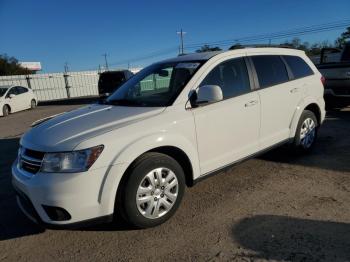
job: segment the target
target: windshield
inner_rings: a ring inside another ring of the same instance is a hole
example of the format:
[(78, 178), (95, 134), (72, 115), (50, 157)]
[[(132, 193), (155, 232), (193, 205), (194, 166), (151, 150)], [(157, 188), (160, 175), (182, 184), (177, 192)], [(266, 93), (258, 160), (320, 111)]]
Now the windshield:
[(9, 88), (0, 87), (0, 97), (1, 97), (5, 94), (8, 89)]
[(182, 90), (202, 64), (202, 62), (196, 61), (191, 61), (189, 62), (175, 62), (154, 64), (144, 69), (138, 73), (123, 85), (107, 99), (106, 103), (111, 104), (125, 106), (159, 107), (169, 106), (173, 103)]

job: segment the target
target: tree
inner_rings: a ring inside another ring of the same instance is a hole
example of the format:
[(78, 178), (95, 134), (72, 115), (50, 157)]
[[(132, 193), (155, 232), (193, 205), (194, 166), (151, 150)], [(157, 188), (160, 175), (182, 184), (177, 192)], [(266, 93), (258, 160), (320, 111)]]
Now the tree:
[(198, 53), (204, 52), (215, 51), (221, 51), (222, 49), (218, 47), (211, 47), (208, 45), (204, 45), (199, 49), (195, 51)]
[(350, 27), (347, 27), (345, 32), (342, 33), (341, 36), (336, 39), (335, 43), (336, 47), (340, 48), (344, 45), (347, 40), (350, 40)]
[(299, 49), (304, 51), (308, 51), (310, 46), (309, 42), (305, 41), (306, 42), (301, 42), (301, 39), (296, 37), (290, 41), (286, 41), (283, 43), (279, 45), (284, 46), (292, 48)]
[(36, 73), (33, 71), (31, 71), (27, 69), (20, 66), (17, 59), (13, 57), (9, 57), (8, 55), (4, 54), (2, 55), (0, 55), (0, 76), (12, 75), (31, 74)]

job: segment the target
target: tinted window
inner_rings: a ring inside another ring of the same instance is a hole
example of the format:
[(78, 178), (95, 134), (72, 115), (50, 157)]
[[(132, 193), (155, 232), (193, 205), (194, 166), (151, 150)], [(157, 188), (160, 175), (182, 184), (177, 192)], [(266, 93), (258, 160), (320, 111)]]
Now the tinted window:
[(258, 77), (260, 87), (263, 88), (285, 82), (289, 80), (288, 74), (284, 64), (280, 56), (272, 56), (252, 56), (252, 58)]
[(20, 86), (15, 87), (17, 88), (17, 92), (18, 94), (22, 94), (27, 92), (29, 91), (25, 88)]
[(17, 89), (16, 87), (12, 87), (8, 92), (6, 96), (8, 97), (12, 94), (17, 95), (18, 94)]
[(170, 62), (157, 63), (145, 68), (131, 78), (126, 82), (114, 93), (107, 99), (106, 103), (123, 106), (161, 107), (171, 105), (202, 64), (202, 61), (188, 61), (184, 62), (178, 61)]
[(294, 78), (300, 78), (314, 74), (312, 70), (302, 58), (295, 56), (283, 56), (290, 68), (293, 74)]
[(250, 87), (249, 78), (245, 62), (243, 58), (239, 58), (224, 62), (215, 67), (206, 77), (202, 82), (200, 86), (209, 85), (217, 85), (221, 87), (223, 94), (223, 98), (225, 99), (237, 96), (251, 91)]

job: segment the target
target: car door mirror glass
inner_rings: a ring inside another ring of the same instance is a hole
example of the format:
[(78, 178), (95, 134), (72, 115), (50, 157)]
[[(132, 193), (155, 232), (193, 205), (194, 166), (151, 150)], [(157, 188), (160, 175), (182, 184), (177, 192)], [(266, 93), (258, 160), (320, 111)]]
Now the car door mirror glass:
[(199, 88), (197, 92), (197, 96), (196, 103), (199, 105), (203, 104), (219, 102), (219, 101), (223, 100), (223, 95), (221, 87), (217, 85), (204, 85)]

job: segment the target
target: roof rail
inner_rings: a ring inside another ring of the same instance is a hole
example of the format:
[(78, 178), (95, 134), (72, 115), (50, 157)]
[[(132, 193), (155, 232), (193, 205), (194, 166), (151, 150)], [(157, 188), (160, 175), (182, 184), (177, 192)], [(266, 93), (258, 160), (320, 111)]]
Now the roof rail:
[(231, 50), (239, 49), (250, 48), (269, 48), (271, 47), (284, 48), (297, 49), (289, 45), (279, 44), (247, 44), (249, 45), (243, 44), (235, 44), (237, 45), (233, 45), (228, 49)]

